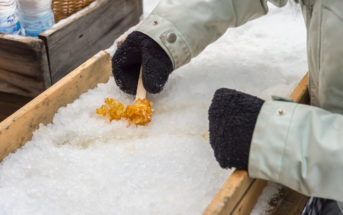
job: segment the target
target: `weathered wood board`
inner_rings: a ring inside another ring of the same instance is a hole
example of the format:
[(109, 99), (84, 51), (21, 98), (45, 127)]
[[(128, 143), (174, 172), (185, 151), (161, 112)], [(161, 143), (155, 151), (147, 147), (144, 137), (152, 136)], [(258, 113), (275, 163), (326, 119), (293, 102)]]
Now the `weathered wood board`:
[(0, 122), (6, 118), (14, 112), (19, 109), (27, 103), (33, 98), (29, 97), (26, 97), (13, 94), (5, 93), (0, 92)]
[(0, 34), (0, 92), (4, 92), (16, 94), (24, 96), (34, 97), (43, 91), (51, 85), (51, 81), (50, 76), (48, 62), (45, 45), (43, 41), (39, 39), (30, 38)]
[(237, 171), (232, 174), (219, 191), (205, 211), (203, 215), (217, 215), (240, 214), (249, 214), (253, 208), (258, 198), (261, 193), (267, 182), (262, 180), (252, 179), (248, 177), (248, 173), (245, 171)]
[(91, 57), (100, 50), (106, 49), (113, 44), (114, 39), (118, 37), (131, 26), (138, 23), (140, 15), (142, 14), (142, 0), (96, 0), (95, 5), (86, 10), (81, 11), (74, 15), (72, 19), (68, 19), (62, 24), (52, 28), (42, 33), (39, 37), (45, 42), (47, 49), (52, 82), (52, 84), (56, 82), (83, 62)]
[(270, 201), (269, 203), (271, 207), (267, 212), (267, 215), (301, 215), (303, 210), (304, 209), (306, 204), (309, 199), (309, 197), (303, 195), (297, 192), (286, 187), (283, 187), (279, 192), (277, 196)]
[[(37, 38), (31, 38), (4, 34), (0, 34), (0, 92), (8, 93), (21, 96), (33, 98), (38, 95), (53, 84), (87, 60), (99, 51), (107, 48), (113, 44), (114, 40), (130, 27), (138, 23), (142, 12), (142, 0), (97, 0), (93, 4), (73, 15), (72, 18), (65, 20), (44, 32)], [(13, 105), (9, 102), (6, 106), (10, 107)], [(0, 100), (4, 104), (5, 100)]]
[[(264, 187), (266, 186), (267, 182), (262, 180), (249, 178), (247, 171), (235, 171), (229, 178), (205, 211), (203, 215), (212, 215), (245, 214), (249, 214), (251, 211)], [(295, 102), (304, 104), (309, 102), (308, 83), (308, 74), (306, 74), (297, 87), (290, 96)], [(300, 199), (307, 199), (299, 194), (294, 193), (294, 196)], [(278, 211), (276, 208), (275, 210), (277, 213)]]
[[(72, 102), (89, 89), (93, 88), (99, 83), (106, 82), (111, 75), (111, 58), (109, 54), (102, 51), (69, 74), (55, 84), (9, 117), (0, 123), (0, 161), (10, 153), (14, 151), (23, 145), (32, 138), (33, 131), (37, 129), (40, 123), (46, 124), (51, 122), (54, 115), (60, 107)], [(264, 180), (253, 179), (249, 178), (246, 171), (235, 171), (229, 178), (215, 197), (203, 214), (208, 215), (249, 214), (266, 184)], [(291, 97), (297, 102), (302, 101), (306, 95), (307, 81), (306, 76)]]

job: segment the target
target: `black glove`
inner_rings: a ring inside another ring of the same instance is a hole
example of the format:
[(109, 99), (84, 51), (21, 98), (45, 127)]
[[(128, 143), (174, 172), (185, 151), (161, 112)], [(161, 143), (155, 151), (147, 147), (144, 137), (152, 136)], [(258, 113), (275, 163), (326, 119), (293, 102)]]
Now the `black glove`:
[(210, 142), (215, 154), (217, 160), (222, 168), (230, 168), (234, 167), (240, 170), (248, 170), (248, 161), (251, 141), (257, 118), (264, 101), (256, 97), (244, 93), (229, 89), (222, 88), (216, 91), (209, 109), (209, 120)]
[(112, 71), (116, 82), (121, 90), (129, 94), (135, 94), (136, 92), (141, 63), (143, 67), (143, 72), (142, 76), (143, 84), (146, 90), (151, 93), (159, 93), (163, 88), (168, 79), (169, 74), (173, 71), (173, 66), (169, 57), (165, 52), (156, 42), (146, 35), (140, 32), (133, 31), (120, 46), (114, 55), (112, 62)]

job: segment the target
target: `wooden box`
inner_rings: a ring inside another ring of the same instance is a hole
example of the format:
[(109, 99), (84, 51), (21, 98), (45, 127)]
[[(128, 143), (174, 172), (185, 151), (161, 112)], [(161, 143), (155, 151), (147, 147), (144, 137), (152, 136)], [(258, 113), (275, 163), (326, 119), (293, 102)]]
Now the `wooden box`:
[(83, 10), (66, 19), (49, 29), (39, 35), (39, 38), (31, 38), (4, 34), (0, 34), (0, 92), (9, 93), (33, 98), (42, 92), (99, 51), (107, 48), (113, 44), (114, 40), (131, 26), (137, 24), (142, 13), (142, 0), (97, 0)]
[[(107, 81), (111, 75), (111, 58), (108, 53), (101, 51), (82, 65), (20, 109), (2, 122), (0, 124), (0, 161), (32, 138), (32, 133), (38, 128), (40, 123), (47, 124), (51, 122), (55, 114), (59, 108), (73, 102), (77, 98), (83, 93), (90, 89), (95, 88), (98, 83), (103, 83)], [(249, 178), (246, 171), (235, 171), (229, 178), (204, 212), (205, 215), (249, 214), (266, 184), (266, 182), (261, 180)], [(273, 214), (300, 214), (306, 202), (307, 198), (285, 188), (280, 199), (273, 210)], [(304, 103), (308, 102), (307, 81), (308, 80), (306, 75), (291, 96), (295, 101)]]

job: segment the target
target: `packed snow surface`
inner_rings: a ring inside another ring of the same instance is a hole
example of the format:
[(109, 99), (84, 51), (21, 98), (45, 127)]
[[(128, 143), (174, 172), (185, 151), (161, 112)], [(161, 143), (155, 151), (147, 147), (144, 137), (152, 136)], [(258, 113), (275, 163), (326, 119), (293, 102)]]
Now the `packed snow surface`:
[(305, 49), (305, 28), (300, 12), (297, 8), (288, 6), (282, 9), (272, 8), (267, 16), (248, 23), (242, 27), (230, 30), (189, 64), (179, 69), (172, 74), (163, 92), (157, 95), (148, 95), (155, 109), (152, 122), (146, 127), (127, 127), (127, 121), (110, 122), (95, 114), (95, 109), (101, 106), (105, 97), (113, 97), (127, 104), (133, 103), (134, 98), (123, 93), (117, 88), (112, 77), (107, 84), (99, 84), (97, 88), (86, 93), (66, 107), (60, 108), (52, 123), (46, 126), (41, 126), (34, 134), (33, 139), (15, 153), (8, 156), (0, 165), (0, 214), (8, 215), (17, 214), (201, 214), (228, 177), (232, 171), (221, 169), (215, 160), (208, 138), (208, 126), (207, 111), (215, 90), (221, 87), (233, 88), (268, 99), (273, 94), (288, 96), (307, 69)]

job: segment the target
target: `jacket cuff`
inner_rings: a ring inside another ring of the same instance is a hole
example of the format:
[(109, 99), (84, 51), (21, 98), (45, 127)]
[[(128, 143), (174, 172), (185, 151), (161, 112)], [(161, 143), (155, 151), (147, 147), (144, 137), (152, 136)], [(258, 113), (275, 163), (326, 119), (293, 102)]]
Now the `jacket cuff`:
[(248, 168), (249, 176), (253, 178), (260, 178), (279, 182), (284, 179), (282, 175), (283, 171), (283, 165), (288, 163), (286, 154), (289, 131), (296, 106), (296, 104), (294, 103), (275, 101), (266, 101), (263, 105), (259, 114), (254, 131), (250, 149)]
[(168, 55), (171, 60), (173, 64), (173, 68), (176, 69), (189, 62), (193, 55), (190, 47), (180, 31), (169, 21), (155, 14), (151, 14), (137, 27), (136, 31), (139, 31), (147, 35), (159, 44)]

